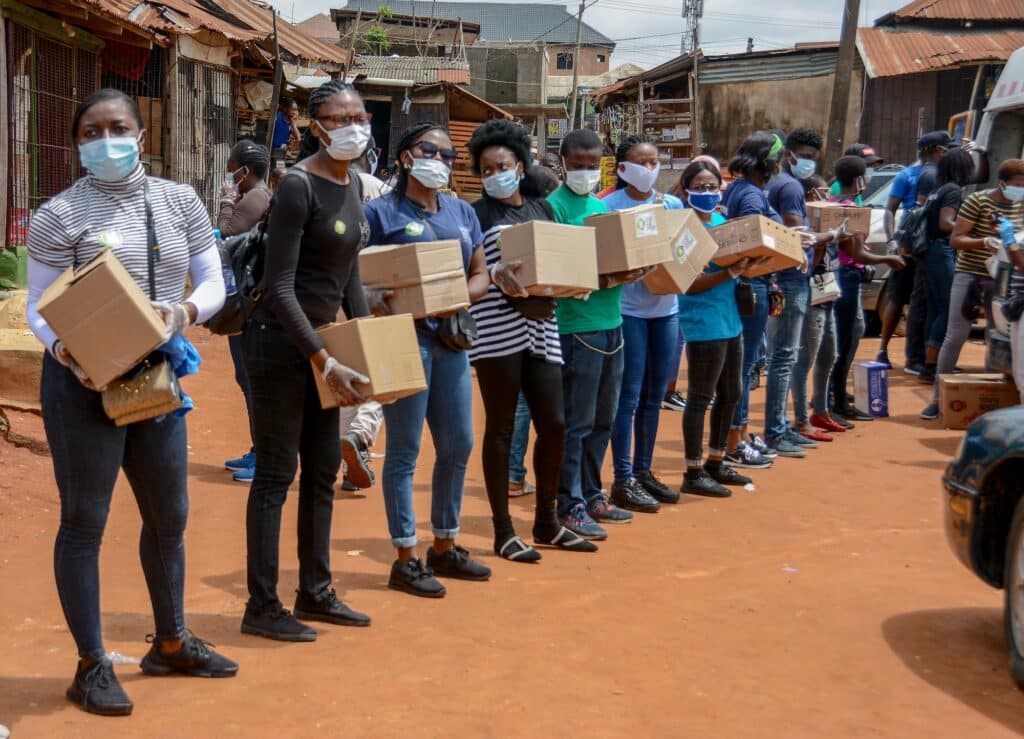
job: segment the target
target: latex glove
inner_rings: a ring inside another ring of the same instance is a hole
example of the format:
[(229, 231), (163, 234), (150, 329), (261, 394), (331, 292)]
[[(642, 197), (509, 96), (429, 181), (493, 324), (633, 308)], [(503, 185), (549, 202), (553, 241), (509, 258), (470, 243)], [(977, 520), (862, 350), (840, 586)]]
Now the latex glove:
[(899, 270), (906, 267), (906, 263), (904, 259), (897, 255), (891, 255), (883, 258), (882, 261), (892, 269)]
[(159, 313), (165, 324), (165, 340), (170, 340), (173, 336), (182, 332), (190, 323), (190, 318), (187, 310), (184, 305), (180, 304), (173, 305), (167, 302), (161, 301), (151, 301), (152, 307)]
[(362, 405), (367, 400), (355, 387), (356, 383), (366, 385), (370, 382), (369, 378), (340, 363), (333, 357), (328, 357), (325, 363), (323, 371), (323, 377), (338, 401), (345, 407)]
[(593, 291), (587, 291), (571, 296), (575, 299), (583, 301), (588, 301)]
[(104, 390), (96, 386), (88, 377), (85, 372), (68, 351), (61, 341), (59, 340), (54, 343), (52, 351), (54, 358), (62, 365), (71, 371), (79, 382), (89, 390), (98, 391)]
[(393, 312), (388, 301), (394, 297), (394, 291), (381, 288), (364, 287), (364, 292), (371, 314), (375, 316), (385, 316), (392, 315)]
[(993, 252), (997, 252), (1002, 245), (1002, 240), (997, 237), (990, 236), (985, 238), (984, 241), (985, 248)]
[(516, 260), (509, 262), (499, 262), (491, 267), (489, 271), (492, 283), (496, 285), (503, 293), (511, 297), (526, 298), (529, 294), (519, 281), (516, 273), (522, 266), (521, 260)]
[(219, 198), (221, 202), (227, 202), (236, 203), (239, 195), (237, 186), (226, 181), (221, 184), (219, 191)]

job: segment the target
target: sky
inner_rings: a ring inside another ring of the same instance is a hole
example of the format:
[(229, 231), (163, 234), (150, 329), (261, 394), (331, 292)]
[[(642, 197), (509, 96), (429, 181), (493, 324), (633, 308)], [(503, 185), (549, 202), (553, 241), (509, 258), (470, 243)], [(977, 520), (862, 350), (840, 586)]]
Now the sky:
[[(753, 37), (755, 51), (789, 47), (798, 42), (837, 40), (840, 34), (843, 0), (777, 0), (762, 6), (747, 0), (704, 0), (704, 15), (701, 27), (702, 48), (706, 54), (744, 52), (748, 37)], [(584, 22), (618, 43), (610, 61), (614, 67), (627, 61), (649, 69), (679, 55), (683, 21), (681, 16), (683, 0), (598, 0), (584, 12)], [(342, 6), (343, 0), (273, 0), (273, 4), (287, 20), (301, 21), (312, 15)], [(881, 15), (906, 4), (910, 0), (861, 0), (860, 25), (869, 25)], [(574, 2), (565, 4), (575, 12), (577, 6)], [(548, 2), (552, 0), (532, 0), (536, 2)]]

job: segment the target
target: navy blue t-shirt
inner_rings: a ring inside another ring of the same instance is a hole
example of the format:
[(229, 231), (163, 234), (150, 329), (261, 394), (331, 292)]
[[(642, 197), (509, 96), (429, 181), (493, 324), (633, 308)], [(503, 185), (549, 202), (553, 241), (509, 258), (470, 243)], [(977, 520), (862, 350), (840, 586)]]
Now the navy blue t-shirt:
[[(781, 215), (798, 215), (801, 219), (804, 226), (809, 226), (807, 215), (805, 190), (800, 181), (784, 170), (770, 182), (767, 192), (767, 198), (772, 207)], [(779, 279), (807, 279), (807, 274), (798, 268), (794, 267), (778, 272)], [(814, 247), (805, 247), (804, 251), (808, 266), (813, 263), (814, 255)]]
[(756, 185), (750, 181), (739, 177), (729, 185), (723, 196), (723, 204), (726, 210), (726, 216), (730, 219), (753, 215), (762, 215), (780, 223), (783, 221), (772, 207), (763, 191)]

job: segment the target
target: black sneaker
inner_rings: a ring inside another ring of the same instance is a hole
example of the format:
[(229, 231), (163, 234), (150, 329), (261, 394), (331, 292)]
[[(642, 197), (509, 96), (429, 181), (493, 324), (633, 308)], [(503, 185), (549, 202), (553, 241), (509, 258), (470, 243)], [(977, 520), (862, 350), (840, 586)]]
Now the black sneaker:
[(924, 367), (918, 376), (918, 381), (925, 384), (934, 384), (936, 380), (936, 366), (925, 364)]
[(855, 428), (855, 424), (844, 418), (840, 409), (832, 408), (829, 412), (830, 417), (834, 422), (848, 430)]
[(86, 712), (107, 716), (124, 716), (132, 714), (133, 704), (120, 685), (114, 672), (112, 664), (108, 658), (103, 657), (88, 667), (83, 667), (80, 663), (72, 683), (66, 692), (68, 700), (79, 705)]
[(293, 612), (295, 617), (307, 621), (317, 621), (346, 626), (365, 627), (371, 625), (371, 619), (366, 615), (352, 610), (339, 599), (333, 589), (329, 589), (316, 598), (298, 591)]
[(722, 485), (727, 485), (742, 486), (753, 483), (752, 479), (740, 474), (733, 468), (724, 464), (720, 464), (717, 468), (705, 466), (705, 471), (717, 482)]
[(904, 373), (910, 375), (915, 376), (919, 376), (923, 372), (925, 367), (923, 363), (912, 362), (906, 364), (904, 368)]
[(241, 627), (241, 633), (259, 636), (278, 641), (295, 642), (311, 642), (315, 640), (317, 635), (315, 630), (298, 621), (290, 612), (282, 607), (279, 602), (268, 608), (256, 610), (251, 604), (247, 604)]
[(197, 677), (219, 678), (236, 676), (238, 669), (238, 664), (222, 656), (212, 649), (214, 645), (196, 636), (190, 631), (186, 630), (180, 648), (176, 651), (168, 654), (159, 650), (160, 640), (153, 635), (148, 635), (145, 639), (153, 645), (141, 661), (141, 669), (145, 674), (153, 676), (164, 676), (176, 673)]
[(433, 570), (425, 565), (416, 557), (403, 564), (397, 560), (393, 563), (388, 584), (388, 588), (421, 597), (440, 598), (446, 594), (446, 588), (434, 576)]
[(660, 503), (645, 490), (636, 479), (629, 478), (622, 482), (617, 482), (612, 485), (610, 499), (614, 505), (625, 510), (647, 513), (656, 513), (660, 508)]
[(636, 479), (637, 483), (653, 498), (662, 503), (674, 504), (679, 502), (680, 495), (677, 491), (672, 490), (654, 476), (652, 472), (648, 471), (640, 474)]
[(681, 490), (684, 493), (709, 497), (715, 497), (722, 498), (731, 497), (731, 491), (717, 482), (702, 469), (697, 477), (692, 479), (688, 475), (684, 480)]
[(431, 546), (427, 552), (427, 566), (434, 570), (438, 576), (471, 581), (487, 581), (491, 576), (491, 570), (487, 567), (478, 563), (471, 559), (467, 550), (457, 544), (440, 554), (436, 553)]
[(353, 433), (347, 433), (341, 439), (341, 446), (342, 456), (346, 470), (344, 479), (354, 485), (359, 489), (367, 489), (375, 483), (375, 475), (369, 464), (370, 459), (368, 451), (361, 439)]
[(677, 392), (669, 392), (664, 397), (661, 404), (661, 409), (680, 412), (685, 411), (686, 403), (686, 399)]
[(875, 361), (884, 365), (891, 370), (892, 366), (891, 361), (890, 361), (886, 350), (880, 350), (876, 356)]
[(874, 417), (868, 414), (861, 412), (852, 405), (848, 405), (846, 408), (838, 409), (838, 414), (843, 418), (849, 421), (861, 421), (865, 422), (874, 420)]

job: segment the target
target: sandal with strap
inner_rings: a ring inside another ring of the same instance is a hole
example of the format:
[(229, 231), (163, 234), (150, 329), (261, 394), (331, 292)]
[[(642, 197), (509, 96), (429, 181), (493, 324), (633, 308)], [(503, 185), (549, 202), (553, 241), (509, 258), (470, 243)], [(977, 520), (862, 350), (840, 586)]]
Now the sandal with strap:
[(540, 553), (518, 536), (512, 536), (501, 545), (495, 544), (495, 553), (504, 558), (511, 561), (533, 563), (537, 562), (542, 558)]
[(579, 536), (564, 526), (561, 526), (554, 536), (547, 540), (535, 532), (534, 535), (534, 541), (538, 544), (553, 546), (570, 551), (579, 552), (598, 552), (598, 547), (594, 544)]

